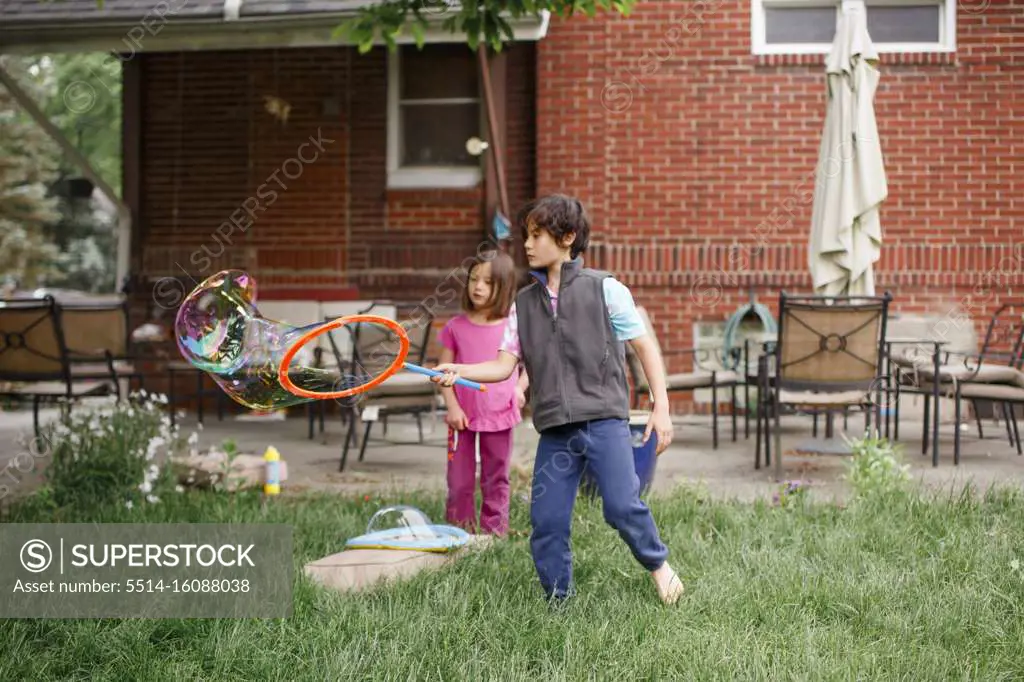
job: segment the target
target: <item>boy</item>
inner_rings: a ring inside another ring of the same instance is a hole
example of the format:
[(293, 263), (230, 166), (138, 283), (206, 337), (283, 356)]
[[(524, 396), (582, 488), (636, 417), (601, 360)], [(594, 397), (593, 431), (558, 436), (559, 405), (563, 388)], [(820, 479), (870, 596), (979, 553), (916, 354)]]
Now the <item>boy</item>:
[(659, 455), (671, 442), (673, 432), (661, 359), (639, 316), (629, 289), (606, 273), (584, 268), (581, 257), (589, 242), (590, 223), (580, 201), (563, 195), (551, 195), (528, 204), (518, 216), (533, 281), (518, 292), (497, 360), (474, 364), (441, 364), (437, 368), (446, 374), (434, 381), (450, 387), (459, 376), (482, 383), (500, 382), (508, 377), (522, 360), (529, 378), (534, 425), (541, 435), (535, 462), (531, 508), (531, 551), (542, 587), (548, 599), (563, 600), (574, 592), (570, 543), (572, 512), (584, 461), (594, 473), (602, 497), (605, 519), (622, 537), (639, 563), (651, 572), (660, 598), (667, 604), (676, 603), (684, 588), (666, 559), (669, 551), (661, 541), (648, 507), (639, 499), (639, 482), (635, 472), (629, 428), (629, 391), (626, 379), (624, 342), (631, 342), (650, 381), (655, 402), (644, 440), (655, 430)]

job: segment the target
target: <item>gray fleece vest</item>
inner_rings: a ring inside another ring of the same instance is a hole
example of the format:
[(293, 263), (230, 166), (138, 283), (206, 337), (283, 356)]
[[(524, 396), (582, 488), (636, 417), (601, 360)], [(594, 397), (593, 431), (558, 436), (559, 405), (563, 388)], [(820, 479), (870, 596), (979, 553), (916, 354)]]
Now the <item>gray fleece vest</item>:
[(522, 359), (530, 380), (531, 406), (535, 428), (542, 431), (565, 424), (605, 418), (629, 419), (629, 390), (626, 377), (625, 346), (616, 337), (610, 321), (603, 291), (603, 281), (610, 273), (583, 268), (581, 259), (563, 264), (558, 295), (557, 315), (553, 314), (551, 303), (545, 284), (536, 280), (519, 291), (516, 298), (517, 317)]

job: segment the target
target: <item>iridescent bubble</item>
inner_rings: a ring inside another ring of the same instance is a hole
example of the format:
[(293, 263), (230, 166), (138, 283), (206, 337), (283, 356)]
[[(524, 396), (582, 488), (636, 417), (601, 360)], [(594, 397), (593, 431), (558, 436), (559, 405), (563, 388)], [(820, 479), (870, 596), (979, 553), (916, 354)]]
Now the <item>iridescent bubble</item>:
[[(277, 370), (289, 350), (306, 334), (326, 324), (321, 321), (300, 328), (262, 317), (256, 306), (256, 287), (253, 278), (243, 271), (228, 270), (217, 273), (200, 284), (181, 304), (175, 322), (176, 341), (181, 354), (197, 368), (207, 372), (220, 387), (237, 402), (252, 409), (269, 410), (307, 402), (311, 398), (297, 396), (281, 385)], [(313, 367), (300, 361), (298, 352), (289, 364), (288, 378), (298, 388), (319, 393), (332, 393), (355, 387), (363, 380), (349, 374)], [(317, 342), (312, 338), (307, 344), (311, 349)]]
[[(197, 368), (208, 373), (221, 388), (237, 402), (252, 409), (270, 410), (318, 399), (354, 400), (354, 396), (376, 389), (401, 369), (410, 370), (410, 375), (394, 378), (402, 395), (426, 395), (436, 389), (426, 377), (439, 375), (436, 371), (405, 362), (409, 349), (408, 327), (394, 320), (372, 315), (357, 315), (296, 327), (263, 317), (257, 309), (255, 280), (241, 270), (225, 270), (210, 277), (195, 288), (180, 305), (175, 322), (175, 338), (182, 356)], [(334, 358), (334, 369), (312, 366), (316, 346)], [(342, 358), (335, 334), (346, 335), (357, 357)], [(459, 378), (457, 383), (483, 392), (486, 386)], [(279, 370), (287, 359), (286, 372)]]
[(257, 329), (261, 319), (254, 306), (255, 284), (246, 273), (239, 271), (223, 271), (209, 278), (199, 285), (179, 307), (175, 324), (177, 342), (182, 355), (197, 368), (213, 373), (232, 372), (247, 361), (244, 341), (252, 329)]

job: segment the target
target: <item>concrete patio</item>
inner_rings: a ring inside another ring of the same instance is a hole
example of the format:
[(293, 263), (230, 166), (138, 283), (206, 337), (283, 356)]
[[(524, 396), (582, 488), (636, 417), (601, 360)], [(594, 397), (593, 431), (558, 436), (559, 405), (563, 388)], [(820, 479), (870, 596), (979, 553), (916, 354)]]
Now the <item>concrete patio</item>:
[[(242, 453), (260, 454), (272, 443), (287, 461), (289, 472), (284, 491), (333, 490), (348, 494), (363, 494), (376, 491), (397, 496), (411, 490), (444, 490), (446, 429), (442, 414), (424, 419), (425, 444), (418, 444), (415, 421), (392, 416), (386, 440), (381, 425), (375, 424), (363, 463), (358, 461), (358, 448), (351, 449), (345, 472), (338, 471), (345, 428), (338, 417), (326, 420), (325, 431), (309, 441), (306, 420), (298, 417), (282, 421), (240, 421), (229, 415), (222, 422), (208, 414), (203, 428), (198, 430), (200, 450), (219, 445), (226, 439), (233, 439)], [(677, 417), (675, 442), (658, 460), (653, 495), (661, 495), (680, 485), (699, 485), (712, 496), (748, 500), (770, 497), (778, 489), (773, 468), (754, 469), (755, 434), (744, 440), (741, 415), (737, 441), (732, 443), (729, 418), (720, 418), (720, 448), (713, 450), (709, 417)], [(961, 466), (953, 466), (951, 409), (945, 404), (940, 431), (940, 467), (931, 467), (931, 453), (921, 456), (921, 422), (912, 413), (915, 400), (907, 397), (900, 432), (903, 449), (914, 476), (928, 486), (960, 489), (968, 481), (982, 489), (992, 484), (1024, 482), (1024, 460), (1009, 443), (1004, 424), (985, 421), (985, 440), (979, 440), (975, 422), (965, 423)], [(12, 497), (32, 490), (49, 461), (45, 458), (35, 458), (33, 471), (21, 472), (13, 458), (26, 449), (17, 444), (18, 436), (31, 437), (31, 410), (0, 413), (0, 467)], [(784, 478), (809, 482), (814, 497), (840, 499), (845, 496), (844, 461), (840, 456), (784, 456)], [(525, 489), (529, 481), (537, 435), (528, 420), (516, 431), (512, 487)], [(783, 450), (812, 438), (810, 417), (783, 418)], [(198, 429), (193, 414), (179, 421), (184, 436)], [(862, 415), (851, 416), (848, 435), (855, 436), (863, 426)], [(842, 419), (836, 419), (836, 432), (842, 431)], [(26, 469), (28, 459), (21, 457), (20, 467)], [(56, 418), (53, 410), (45, 418)]]

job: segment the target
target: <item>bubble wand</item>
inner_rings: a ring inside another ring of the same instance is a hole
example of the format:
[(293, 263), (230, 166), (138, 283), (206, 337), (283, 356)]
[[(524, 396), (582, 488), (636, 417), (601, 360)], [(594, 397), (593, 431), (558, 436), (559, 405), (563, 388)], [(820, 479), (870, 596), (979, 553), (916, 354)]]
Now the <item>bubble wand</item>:
[[(233, 400), (250, 409), (274, 410), (312, 400), (348, 399), (374, 389), (401, 370), (432, 377), (442, 377), (444, 373), (407, 362), (410, 344), (408, 334), (403, 326), (390, 318), (371, 315), (353, 315), (297, 327), (263, 317), (256, 307), (256, 282), (249, 274), (239, 270), (224, 270), (206, 279), (189, 294), (178, 309), (175, 321), (175, 334), (179, 351), (194, 367), (207, 373)], [(366, 325), (381, 335), (381, 344), (366, 358), (372, 366), (385, 368), (375, 375), (364, 367), (359, 367), (359, 377), (294, 361), (300, 351), (319, 336), (349, 325)], [(478, 391), (488, 391), (483, 384), (460, 378), (456, 384)], [(392, 351), (392, 346), (398, 346), (397, 354)]]

